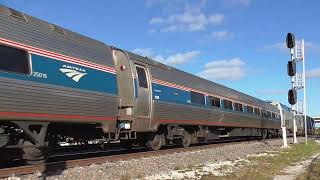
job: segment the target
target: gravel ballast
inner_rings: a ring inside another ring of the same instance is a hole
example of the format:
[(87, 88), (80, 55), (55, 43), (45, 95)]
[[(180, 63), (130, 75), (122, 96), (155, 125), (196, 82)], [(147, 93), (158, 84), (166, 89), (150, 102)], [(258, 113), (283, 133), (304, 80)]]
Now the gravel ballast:
[(135, 159), (127, 161), (120, 161), (112, 163), (107, 163), (82, 167), (76, 167), (48, 174), (37, 173), (21, 177), (9, 177), (13, 179), (42, 179), (44, 178), (50, 180), (69, 179), (74, 180), (103, 179), (147, 179), (156, 177), (161, 174), (180, 169), (190, 168), (204, 165), (210, 162), (228, 161), (246, 157), (246, 156), (264, 152), (277, 150), (281, 147), (283, 142), (280, 138), (275, 140), (263, 141), (259, 142), (255, 141), (249, 142), (244, 142), (217, 147), (216, 148), (185, 152), (176, 153), (168, 155), (161, 155), (154, 157)]

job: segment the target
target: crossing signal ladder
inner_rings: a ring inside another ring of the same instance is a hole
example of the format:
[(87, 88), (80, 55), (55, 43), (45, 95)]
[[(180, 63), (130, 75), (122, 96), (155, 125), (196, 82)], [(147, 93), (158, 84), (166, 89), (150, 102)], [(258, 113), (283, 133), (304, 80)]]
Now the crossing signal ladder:
[(294, 86), (296, 90), (303, 89), (304, 87), (304, 82), (305, 78), (304, 77), (304, 73), (297, 73), (294, 77)]
[(298, 114), (303, 115), (304, 113), (304, 104), (303, 100), (298, 100), (297, 104), (296, 105), (296, 110)]
[(296, 61), (300, 61), (304, 60), (304, 40), (302, 39), (301, 41), (297, 42), (297, 43), (294, 49), (294, 60)]

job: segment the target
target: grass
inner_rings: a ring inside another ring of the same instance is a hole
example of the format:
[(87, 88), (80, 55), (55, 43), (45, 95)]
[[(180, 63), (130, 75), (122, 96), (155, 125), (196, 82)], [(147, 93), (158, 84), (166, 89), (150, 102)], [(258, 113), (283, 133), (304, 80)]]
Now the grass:
[(320, 157), (319, 157), (313, 161), (306, 172), (300, 175), (297, 179), (298, 180), (306, 180), (304, 179), (313, 180), (318, 180), (320, 176)]
[[(240, 168), (237, 171), (221, 177), (212, 175), (206, 175), (202, 176), (202, 180), (216, 179), (220, 180), (241, 179), (252, 180), (256, 180), (273, 179), (274, 176), (281, 174), (281, 170), (287, 166), (289, 166), (295, 163), (303, 160), (307, 158), (320, 151), (320, 146), (317, 142), (310, 141), (306, 147), (305, 144), (300, 144), (292, 145), (291, 148), (285, 149), (281, 151), (274, 156), (268, 156), (254, 157), (247, 159), (252, 162)], [(320, 170), (319, 166), (317, 172), (318, 174)], [(320, 161), (319, 164), (320, 167)]]

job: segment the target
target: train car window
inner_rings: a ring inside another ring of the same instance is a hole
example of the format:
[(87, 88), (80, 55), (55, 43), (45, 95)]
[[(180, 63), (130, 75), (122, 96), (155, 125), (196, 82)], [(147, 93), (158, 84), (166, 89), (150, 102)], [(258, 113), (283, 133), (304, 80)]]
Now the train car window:
[(211, 96), (209, 96), (209, 98), (211, 101), (211, 106), (221, 108), (221, 105), (220, 98), (215, 97)]
[(239, 108), (239, 103), (234, 103), (234, 107), (235, 111), (240, 111)]
[(234, 102), (234, 109), (235, 111), (239, 111), (239, 104)]
[(271, 118), (271, 112), (269, 111), (267, 111), (267, 117), (270, 118)]
[(254, 108), (254, 114), (259, 115), (260, 117), (261, 113), (260, 109), (256, 108)]
[(223, 105), (224, 109), (228, 109), (228, 105), (227, 100), (223, 100)]
[(233, 110), (232, 101), (227, 100), (223, 100), (224, 109), (226, 109)]
[(267, 112), (264, 110), (261, 111), (263, 117), (266, 118), (267, 118)]
[(191, 103), (199, 104), (201, 105), (205, 105), (205, 96), (203, 94), (191, 91), (190, 90), (191, 99)]
[(23, 50), (10, 47), (2, 45), (0, 45), (0, 54), (1, 58), (0, 65), (0, 70), (22, 74), (31, 74), (29, 60), (29, 56), (27, 52)]
[(147, 76), (146, 75), (145, 69), (140, 67), (136, 66), (136, 68), (138, 76), (139, 86), (144, 88), (148, 88)]
[(253, 110), (254, 112), (253, 107), (249, 106), (247, 106), (247, 107), (248, 113), (254, 114), (252, 113), (254, 113)]
[(233, 102), (232, 101), (228, 101), (228, 105), (230, 110), (233, 110), (234, 109), (233, 104)]
[(275, 113), (272, 113), (272, 118), (275, 119), (276, 119)]
[(238, 111), (243, 112), (243, 105), (239, 103), (235, 103), (235, 111)]

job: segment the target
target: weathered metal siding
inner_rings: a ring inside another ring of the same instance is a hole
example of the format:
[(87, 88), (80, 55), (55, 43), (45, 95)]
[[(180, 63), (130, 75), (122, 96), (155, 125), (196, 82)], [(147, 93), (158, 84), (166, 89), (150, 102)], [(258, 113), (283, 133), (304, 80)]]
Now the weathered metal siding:
[(251, 116), (248, 114), (240, 113), (217, 109), (218, 108), (208, 108), (198, 107), (187, 105), (183, 105), (179, 104), (155, 101), (154, 106), (155, 107), (154, 114), (155, 123), (166, 124), (179, 124), (202, 125), (222, 126), (239, 127), (249, 127), (262, 128), (261, 117)]
[(79, 91), (74, 89), (63, 88), (50, 85), (51, 86), (43, 85), (43, 84), (3, 78), (0, 78), (0, 120), (34, 120), (43, 121), (78, 122), (82, 123), (87, 122), (98, 122), (113, 130), (115, 127), (116, 116), (118, 112), (117, 106), (118, 102), (117, 97), (100, 93), (84, 92), (83, 90)]
[[(3, 112), (34, 113), (41, 114), (52, 114), (85, 116), (102, 117), (106, 117), (110, 118), (115, 117), (117, 110), (116, 106), (117, 102), (117, 98), (114, 96), (110, 96), (100, 93), (89, 92), (49, 85), (44, 85), (44, 84), (5, 78), (0, 78), (0, 111)], [(95, 118), (88, 118), (82, 119), (78, 119), (79, 122), (85, 122), (96, 121)], [(77, 118), (68, 118), (67, 121), (77, 121)], [(41, 120), (52, 120), (52, 118), (48, 118), (42, 117)], [(16, 117), (22, 120), (29, 117)], [(57, 121), (61, 121), (64, 119), (54, 119)], [(1, 120), (6, 118), (1, 116)]]

